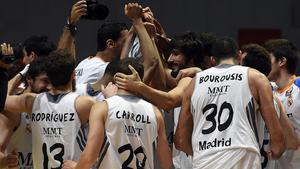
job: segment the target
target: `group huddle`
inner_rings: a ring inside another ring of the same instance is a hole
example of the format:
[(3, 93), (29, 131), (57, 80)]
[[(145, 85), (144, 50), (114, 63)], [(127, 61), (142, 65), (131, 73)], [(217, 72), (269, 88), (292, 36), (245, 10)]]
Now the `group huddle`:
[[(97, 33), (97, 54), (87, 57), (76, 65), (76, 52), (75, 39), (77, 31), (76, 24), (87, 12), (86, 0), (80, 0), (73, 5), (59, 41), (57, 45), (48, 40), (47, 36), (34, 35), (24, 41), (20, 59), (12, 63), (3, 63), (5, 70), (11, 78), (8, 82), (6, 99), (4, 109), (0, 114), (0, 168), (41, 169), (157, 169), (161, 168), (192, 169), (300, 169), (300, 151), (299, 147), (300, 129), (300, 78), (296, 77), (298, 50), (288, 39), (271, 39), (262, 44), (250, 44), (239, 47), (234, 39), (227, 37), (217, 37), (212, 33), (196, 33), (189, 31), (168, 37), (162, 26), (156, 19), (150, 8), (134, 3), (125, 4), (124, 13), (132, 22), (130, 29), (123, 23), (115, 22), (102, 24)], [(2, 43), (0, 54), (8, 57), (16, 55), (16, 50), (7, 43)], [(17, 64), (23, 65), (21, 70), (13, 71)]]

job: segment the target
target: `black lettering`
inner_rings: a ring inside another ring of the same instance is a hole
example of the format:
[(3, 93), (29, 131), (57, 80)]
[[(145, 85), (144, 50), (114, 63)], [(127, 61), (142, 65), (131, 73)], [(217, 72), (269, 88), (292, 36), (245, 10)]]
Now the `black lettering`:
[(147, 118), (147, 124), (151, 124), (149, 117), (148, 115)]
[(238, 77), (239, 77), (238, 80), (241, 81), (242, 79), (242, 74), (239, 74)]
[(70, 120), (68, 121), (74, 121), (75, 120), (74, 117), (74, 113), (70, 113)]
[(209, 78), (209, 76), (208, 75), (204, 77), (204, 82), (207, 82)]
[(141, 116), (139, 113), (137, 116), (136, 114), (136, 122), (140, 122), (142, 117)]
[(202, 150), (206, 150), (207, 143), (206, 145), (207, 142), (205, 141), (201, 142), (200, 140), (199, 145), (199, 150), (201, 151)]
[(118, 116), (120, 112), (121, 111), (117, 111), (116, 114), (116, 118), (120, 119), (121, 117), (122, 116)]
[(200, 85), (203, 81), (203, 78), (205, 77), (200, 77), (199, 79), (199, 83)]
[(215, 82), (219, 82), (219, 76), (216, 76), (215, 78)]
[(32, 115), (32, 118), (31, 118), (33, 122), (36, 121), (35, 118), (35, 113), (32, 113), (31, 117)]
[(222, 76), (220, 80), (222, 83), (225, 79), (225, 76)]
[(24, 154), (22, 152), (18, 152), (19, 164), (20, 166), (24, 166), (24, 165), (28, 166), (32, 166), (32, 153)]
[(51, 121), (50, 116), (50, 114), (47, 114), (46, 117), (46, 121), (50, 122)]

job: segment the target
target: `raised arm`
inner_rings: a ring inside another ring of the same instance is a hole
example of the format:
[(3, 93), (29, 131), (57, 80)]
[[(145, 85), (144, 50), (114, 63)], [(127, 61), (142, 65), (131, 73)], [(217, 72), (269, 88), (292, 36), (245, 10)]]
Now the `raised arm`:
[(170, 169), (172, 166), (172, 156), (168, 143), (166, 135), (165, 126), (163, 118), (161, 113), (155, 106), (154, 110), (156, 115), (158, 131), (158, 137), (157, 150), (157, 154), (162, 168), (165, 169)]
[(263, 118), (265, 122), (267, 128), (270, 134), (270, 141), (271, 139), (270, 149), (268, 153), (269, 158), (272, 159), (277, 159), (281, 156), (285, 149), (284, 135), (283, 134), (282, 129), (279, 122), (273, 102), (273, 96), (271, 87), (267, 78), (261, 73), (253, 69), (249, 69), (249, 85), (251, 89), (251, 92), (254, 97), (259, 104), (260, 106), (260, 111)]
[[(159, 65), (161, 65), (161, 68), (163, 68), (161, 64), (159, 64), (160, 57), (157, 49), (155, 46), (154, 40), (152, 40), (148, 33), (146, 28), (142, 20), (142, 7), (138, 4), (134, 3), (130, 3), (125, 6), (125, 14), (128, 18), (132, 20), (133, 24), (133, 26), (139, 38), (140, 42), (141, 51), (143, 56), (144, 62), (145, 77), (144, 78), (146, 83), (148, 83), (152, 80), (153, 76), (153, 72), (155, 68), (160, 69)], [(161, 74), (161, 82), (163, 86), (165, 84), (164, 75), (165, 74)]]
[(85, 0), (81, 0), (74, 4), (71, 9), (69, 19), (68, 17), (68, 22), (66, 26), (64, 26), (63, 32), (58, 43), (58, 49), (64, 49), (68, 50), (68, 52), (72, 54), (72, 56), (76, 59), (75, 43), (76, 25), (76, 24), (79, 20), (81, 16), (86, 15), (87, 9), (86, 1)]
[(177, 149), (186, 153), (190, 155), (193, 155), (192, 143), (191, 138), (192, 140), (193, 124), (193, 119), (190, 108), (191, 106), (191, 99), (195, 84), (195, 78), (193, 78), (193, 79), (190, 83), (183, 97), (182, 101), (181, 112), (180, 112), (178, 124), (176, 129), (174, 141), (176, 149)]
[(7, 98), (5, 104), (5, 111), (17, 113), (20, 113), (25, 112), (31, 114), (32, 112), (32, 107), (35, 99), (37, 95), (32, 93), (28, 93), (17, 96), (7, 96)]

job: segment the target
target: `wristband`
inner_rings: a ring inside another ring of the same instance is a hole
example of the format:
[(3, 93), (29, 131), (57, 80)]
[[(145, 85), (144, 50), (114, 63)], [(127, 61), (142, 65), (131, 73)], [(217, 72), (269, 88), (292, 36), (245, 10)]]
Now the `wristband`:
[(77, 26), (75, 24), (71, 23), (70, 24), (69, 20), (65, 26), (70, 32), (73, 37), (75, 37), (75, 36), (77, 32)]

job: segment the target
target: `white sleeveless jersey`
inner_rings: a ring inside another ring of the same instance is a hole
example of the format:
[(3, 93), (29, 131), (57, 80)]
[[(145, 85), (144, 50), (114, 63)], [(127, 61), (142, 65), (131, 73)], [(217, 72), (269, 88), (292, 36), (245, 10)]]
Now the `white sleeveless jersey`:
[(158, 131), (155, 112), (154, 112), (153, 105), (140, 98), (133, 96), (122, 96), (117, 95), (106, 99), (108, 107), (108, 113), (105, 126), (106, 137), (100, 153), (101, 155), (99, 163), (101, 169), (105, 169), (136, 168), (154, 169), (154, 152), (155, 142), (158, 136)]
[(34, 102), (33, 107), (31, 121), (32, 119), (32, 130), (33, 158), (34, 168), (39, 169), (45, 169), (58, 168), (62, 167), (63, 160), (71, 160), (78, 161), (80, 156), (81, 151), (78, 147), (78, 144), (83, 147), (86, 145), (82, 145), (82, 136), (80, 130), (81, 123), (79, 118), (75, 109), (75, 101), (79, 94), (72, 93), (68, 93), (56, 95), (52, 95), (49, 93), (42, 93), (37, 96)]
[(255, 109), (254, 99), (251, 93), (248, 82), (248, 69), (247, 67), (228, 65), (221, 65), (206, 70), (197, 74), (196, 78), (194, 91), (191, 100), (191, 110), (193, 117), (194, 125), (192, 137), (193, 155), (193, 168), (219, 168), (220, 166), (225, 169), (233, 167), (240, 163), (243, 158), (247, 156), (247, 152), (257, 154), (257, 165), (250, 168), (260, 168), (260, 157), (258, 140), (257, 121), (258, 118)]
[(75, 92), (80, 95), (83, 96), (88, 96), (92, 97), (96, 100), (99, 101), (103, 101), (105, 99), (102, 93), (103, 92), (98, 91), (94, 91), (90, 83), (82, 83), (84, 84), (80, 84), (76, 85), (76, 90)]
[(79, 63), (75, 70), (76, 74), (76, 84), (89, 83), (95, 83), (95, 82), (103, 77), (108, 62), (104, 62), (104, 61), (97, 57), (88, 57)]
[[(274, 94), (278, 97), (286, 111), (289, 119), (291, 121), (299, 140), (300, 136), (300, 79), (295, 77), (291, 82), (290, 85), (283, 89), (274, 91)], [(300, 167), (300, 148), (299, 147), (297, 151), (292, 150), (288, 150), (282, 155), (280, 159), (276, 161), (276, 168), (285, 169), (299, 169)]]
[[(174, 144), (173, 145), (173, 162), (175, 169), (188, 169), (192, 168), (192, 156), (189, 155), (181, 151), (177, 150)], [(175, 133), (178, 123), (179, 116), (181, 109), (181, 107), (178, 107), (174, 109), (174, 131)]]
[(15, 148), (18, 152), (18, 161), (19, 161), (18, 165), (20, 169), (32, 169), (33, 167), (32, 154), (32, 142), (31, 125), (30, 118), (28, 114), (26, 113), (21, 113), (20, 123), (18, 127), (13, 133), (8, 144), (6, 149), (7, 153), (11, 153)]

